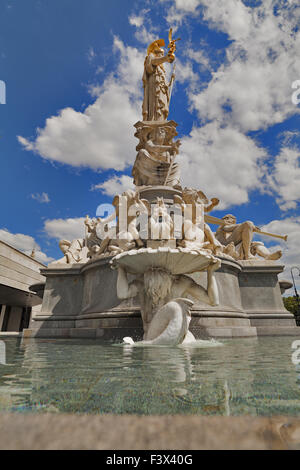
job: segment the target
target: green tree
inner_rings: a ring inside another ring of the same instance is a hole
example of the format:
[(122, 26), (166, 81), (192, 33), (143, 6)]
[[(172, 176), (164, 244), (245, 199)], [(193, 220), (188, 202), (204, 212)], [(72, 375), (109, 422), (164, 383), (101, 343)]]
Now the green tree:
[[(290, 296), (288, 297), (283, 297), (283, 302), (286, 309), (292, 313), (292, 314), (297, 315), (298, 309), (298, 304), (296, 298), (296, 296)], [(300, 299), (299, 300), (300, 302)]]

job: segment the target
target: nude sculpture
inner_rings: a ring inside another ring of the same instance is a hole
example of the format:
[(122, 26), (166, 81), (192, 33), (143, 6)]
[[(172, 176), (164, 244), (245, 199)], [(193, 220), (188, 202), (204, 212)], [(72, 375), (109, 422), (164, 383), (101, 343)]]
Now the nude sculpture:
[(87, 249), (85, 249), (85, 243), (84, 239), (76, 239), (71, 242), (67, 240), (62, 240), (59, 242), (59, 246), (64, 255), (62, 258), (51, 263), (48, 265), (51, 266), (57, 264), (73, 264), (81, 262), (87, 262)]
[(259, 228), (254, 226), (254, 225), (251, 221), (247, 221), (240, 224), (236, 224), (236, 217), (230, 214), (226, 214), (222, 219), (223, 223), (219, 226), (216, 232), (216, 238), (222, 245), (226, 246), (232, 243), (236, 246), (241, 243), (240, 258), (245, 260), (254, 258), (250, 250), (251, 244), (253, 237), (253, 232), (255, 228), (259, 232)]
[[(124, 251), (127, 251), (137, 247), (139, 248), (144, 246), (136, 226), (138, 216), (143, 213), (148, 213), (149, 208), (148, 201), (139, 198), (139, 193), (133, 190), (128, 190), (119, 195), (115, 196), (113, 203), (115, 209), (114, 213), (104, 220), (98, 218), (92, 226), (92, 228), (97, 228), (97, 239), (101, 242), (89, 249), (93, 258), (97, 258), (105, 256), (113, 256)], [(109, 227), (107, 223), (115, 220), (116, 225)], [(92, 224), (89, 223), (88, 227)]]
[(216, 254), (220, 254), (222, 251), (222, 244), (217, 240), (209, 226), (209, 225), (204, 222), (204, 213), (210, 212), (215, 207), (218, 205), (220, 199), (214, 198), (209, 201), (202, 191), (198, 191), (192, 188), (185, 188), (182, 192), (182, 197), (177, 195), (174, 198), (174, 202), (180, 205), (184, 217), (183, 230), (183, 239), (179, 242), (179, 246), (193, 250), (209, 249)]
[[(259, 233), (261, 230), (250, 221), (248, 221), (238, 224), (236, 222), (236, 216), (227, 213), (222, 219), (223, 223), (218, 228), (215, 235), (217, 240), (223, 245), (228, 248), (227, 253), (236, 259), (245, 260), (254, 259), (256, 254), (268, 260), (274, 260), (279, 259), (282, 255), (282, 251), (278, 249), (275, 253), (271, 253), (261, 242), (253, 242), (253, 233), (255, 232)], [(235, 247), (239, 247), (236, 252)]]
[(258, 255), (263, 258), (267, 260), (277, 260), (281, 258), (282, 254), (282, 250), (276, 250), (276, 251), (272, 253), (262, 242), (252, 242), (251, 245), (250, 250), (252, 255)]

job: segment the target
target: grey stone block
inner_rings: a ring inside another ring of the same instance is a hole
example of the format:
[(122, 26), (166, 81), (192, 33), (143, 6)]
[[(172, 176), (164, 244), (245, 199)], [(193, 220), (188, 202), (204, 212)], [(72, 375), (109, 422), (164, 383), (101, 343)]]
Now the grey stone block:
[(70, 330), (70, 337), (73, 338), (89, 338), (93, 339), (96, 338), (96, 329), (94, 328), (73, 328), (71, 329)]
[(257, 326), (256, 328), (258, 337), (259, 336), (300, 336), (300, 328), (298, 327), (274, 327), (270, 326), (266, 327)]
[[(117, 273), (110, 268), (109, 259), (101, 259), (82, 265), (73, 265), (66, 268), (54, 268), (42, 270), (47, 280), (41, 314), (35, 317), (31, 327), (57, 334), (57, 330), (69, 328), (69, 334), (73, 337), (97, 337), (105, 339), (122, 339), (125, 335), (132, 336), (134, 331), (141, 339), (142, 325), (137, 298), (132, 300), (119, 302), (116, 292)], [(195, 302), (192, 313), (191, 331), (202, 337), (252, 337), (256, 335), (256, 330), (260, 334), (273, 334), (277, 327), (278, 332), (288, 331), (295, 326), (294, 318), (284, 309), (277, 276), (284, 268), (273, 263), (260, 263), (256, 265), (237, 262), (222, 258), (222, 266), (216, 273), (216, 278), (219, 289), (220, 303), (216, 308), (200, 302)], [(206, 288), (206, 273), (202, 272), (191, 275), (194, 280)]]
[(208, 336), (209, 337), (224, 338), (243, 337), (255, 337), (257, 336), (256, 327), (252, 327), (248, 326), (250, 327), (246, 327), (216, 328), (205, 328), (205, 332)]

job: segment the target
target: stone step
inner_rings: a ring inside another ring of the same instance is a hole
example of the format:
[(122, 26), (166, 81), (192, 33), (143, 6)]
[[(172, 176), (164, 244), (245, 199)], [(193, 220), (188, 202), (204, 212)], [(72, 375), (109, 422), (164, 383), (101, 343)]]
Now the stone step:
[(260, 336), (300, 336), (300, 327), (279, 327), (281, 326), (273, 327), (266, 327), (260, 326), (262, 327), (256, 326), (257, 331), (257, 335)]
[(244, 337), (256, 337), (257, 335), (256, 327), (223, 327), (218, 328), (211, 327), (213, 328), (203, 328), (203, 333), (207, 335), (207, 337), (213, 337), (223, 338)]

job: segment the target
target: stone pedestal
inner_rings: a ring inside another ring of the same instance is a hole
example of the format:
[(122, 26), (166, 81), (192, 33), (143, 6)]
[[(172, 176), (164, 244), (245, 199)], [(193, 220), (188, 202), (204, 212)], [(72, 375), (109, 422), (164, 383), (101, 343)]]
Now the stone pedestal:
[(147, 240), (147, 248), (151, 248), (156, 249), (162, 247), (168, 247), (174, 249), (176, 248), (176, 242), (175, 238), (174, 240), (170, 239), (172, 240)]
[[(221, 268), (215, 274), (219, 292), (219, 305), (216, 307), (212, 307), (206, 304), (197, 302), (193, 308), (193, 313), (190, 328), (194, 335), (199, 338), (222, 337), (251, 337), (256, 336), (256, 328), (251, 325), (248, 316), (243, 309), (239, 285), (239, 276), (242, 270), (240, 263), (222, 258), (222, 263)], [(206, 288), (206, 273), (202, 272), (191, 275), (194, 280)]]
[[(119, 342), (125, 336), (131, 336), (136, 340), (142, 338), (142, 322), (137, 298), (120, 302), (116, 293), (117, 272), (111, 269), (109, 263), (110, 257), (79, 265), (62, 265), (42, 270), (42, 274), (46, 277), (46, 283), (41, 312), (33, 316), (29, 329), (23, 335), (43, 337), (57, 337), (100, 338)], [(300, 328), (296, 327), (294, 317), (284, 309), (277, 276), (284, 268), (273, 263), (253, 263), (231, 261), (222, 257), (222, 267), (215, 273), (221, 302), (216, 308), (198, 302), (194, 304), (190, 329), (197, 338), (209, 338), (254, 337), (258, 335), (300, 335)], [(190, 275), (206, 289), (206, 272)]]
[(174, 204), (174, 196), (176, 195), (181, 196), (181, 191), (172, 187), (164, 186), (151, 186), (147, 187), (144, 187), (138, 188), (138, 193), (139, 191), (140, 198), (147, 199), (150, 203), (151, 204), (156, 204), (157, 198), (158, 197), (163, 198), (166, 205), (170, 204)]
[(252, 260), (250, 261), (241, 261), (242, 271), (239, 277), (239, 283), (243, 308), (250, 320), (252, 326), (256, 327), (258, 335), (296, 335), (300, 333), (296, 326), (295, 317), (285, 309), (282, 299), (281, 291), (278, 276), (283, 270), (284, 266), (275, 264), (271, 261), (263, 261), (255, 260), (255, 264)]

